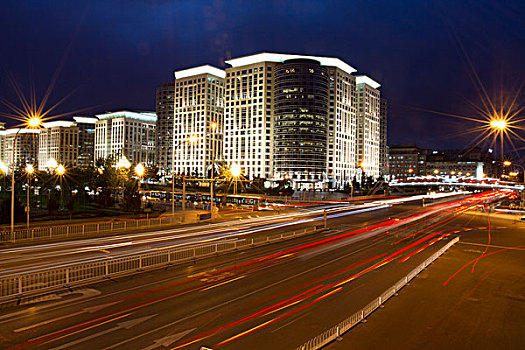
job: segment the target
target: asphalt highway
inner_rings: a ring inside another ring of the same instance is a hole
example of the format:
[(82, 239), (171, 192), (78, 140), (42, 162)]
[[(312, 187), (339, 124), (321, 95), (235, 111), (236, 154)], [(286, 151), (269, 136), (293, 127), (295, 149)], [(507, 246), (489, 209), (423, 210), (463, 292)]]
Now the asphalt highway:
[(22, 301), (21, 306), (4, 309), (0, 318), (0, 345), (5, 348), (80, 349), (198, 349), (202, 346), (214, 349), (293, 349), (358, 310), (393, 284), (450, 239), (468, 228), (469, 222), (461, 215), (475, 204), (465, 201), (457, 205), (448, 204), (437, 207), (421, 208), (404, 205), (331, 218), (329, 231), (204, 260), (189, 264), (112, 280), (89, 287), (47, 295), (36, 301)]

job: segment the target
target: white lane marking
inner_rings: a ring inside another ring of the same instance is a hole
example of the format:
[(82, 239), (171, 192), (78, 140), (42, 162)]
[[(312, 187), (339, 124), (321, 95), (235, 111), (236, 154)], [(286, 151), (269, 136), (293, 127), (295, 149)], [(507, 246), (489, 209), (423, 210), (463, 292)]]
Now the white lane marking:
[(154, 344), (146, 348), (141, 349), (143, 350), (152, 350), (162, 346), (163, 347), (168, 347), (172, 344), (181, 339), (188, 334), (195, 330), (197, 328), (193, 328), (188, 330), (184, 331), (171, 335), (165, 336), (165, 337), (154, 340)]
[(29, 309), (23, 310), (0, 316), (0, 324), (7, 322), (11, 322), (10, 318), (22, 315), (29, 314), (34, 314), (39, 311), (45, 309), (52, 308), (60, 305), (65, 304), (92, 297), (102, 294), (101, 292), (95, 289), (88, 288), (76, 290), (72, 293), (68, 291), (58, 295), (61, 297), (68, 295), (81, 293), (82, 295), (76, 298), (68, 299), (62, 301), (40, 306), (33, 307)]
[(117, 323), (117, 326), (82, 338), (76, 340), (62, 345), (58, 347), (51, 349), (54, 350), (59, 350), (71, 348), (73, 346), (94, 338), (96, 338), (115, 331), (122, 329), (129, 329), (154, 317), (158, 315), (156, 314), (154, 315), (147, 316), (131, 320)]
[(121, 300), (117, 301), (85, 308), (80, 311), (55, 318), (51, 319), (38, 323), (14, 330), (15, 333), (22, 332), (34, 328), (41, 326), (67, 318), (73, 317), (85, 313), (93, 313), (101, 310), (105, 308), (116, 304), (121, 302)]

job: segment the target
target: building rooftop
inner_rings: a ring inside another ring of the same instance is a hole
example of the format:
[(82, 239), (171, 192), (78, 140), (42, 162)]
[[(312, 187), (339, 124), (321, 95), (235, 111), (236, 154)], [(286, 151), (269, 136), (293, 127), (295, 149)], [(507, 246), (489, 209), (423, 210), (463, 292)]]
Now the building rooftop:
[(73, 118), (77, 123), (90, 124), (95, 124), (99, 119), (92, 117), (78, 116), (74, 116)]
[(290, 59), (299, 59), (297, 58), (310, 59), (319, 61), (322, 66), (331, 66), (336, 67), (350, 74), (357, 71), (355, 69), (340, 59), (335, 57), (313, 56), (293, 54), (272, 53), (264, 52), (252, 55), (235, 58), (226, 61), (224, 62), (234, 67), (238, 67), (263, 62), (283, 62)]
[(363, 84), (363, 83), (368, 85), (375, 89), (377, 89), (381, 86), (380, 84), (369, 77), (365, 75), (359, 75), (361, 76), (356, 76), (356, 84)]
[(76, 126), (76, 123), (72, 121), (57, 120), (55, 121), (46, 122), (42, 123), (42, 124), (44, 128), (63, 127), (71, 127)]
[(157, 115), (152, 112), (142, 112), (122, 111), (118, 111), (116, 112), (109, 112), (102, 114), (97, 114), (96, 117), (100, 120), (104, 120), (116, 118), (128, 118), (140, 120), (150, 122), (157, 122)]
[(175, 76), (175, 79), (180, 79), (199, 75), (204, 74), (208, 74), (216, 76), (223, 79), (225, 78), (225, 71), (210, 65), (203, 65), (200, 66), (174, 72)]

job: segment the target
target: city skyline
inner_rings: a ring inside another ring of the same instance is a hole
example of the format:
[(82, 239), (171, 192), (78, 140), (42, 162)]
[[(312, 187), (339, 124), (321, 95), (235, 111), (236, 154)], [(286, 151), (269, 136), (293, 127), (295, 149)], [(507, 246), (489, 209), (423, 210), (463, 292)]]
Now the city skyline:
[[(2, 36), (8, 51), (19, 53), (2, 56), (3, 76), (0, 93), (4, 99), (17, 102), (6, 75), (10, 74), (22, 85), (27, 96), (29, 75), (35, 83), (38, 95), (42, 95), (58, 64), (62, 66), (49, 100), (50, 106), (80, 86), (79, 90), (54, 111), (58, 113), (67, 113), (86, 108), (88, 115), (114, 110), (155, 110), (155, 89), (173, 80), (172, 71), (208, 63), (225, 69), (225, 60), (264, 51), (335, 56), (359, 68), (359, 74), (367, 74), (383, 84), (382, 95), (389, 100), (389, 145), (413, 141), (422, 147), (437, 148), (466, 147), (472, 137), (457, 135), (464, 131), (465, 120), (436, 115), (426, 110), (465, 115), (479, 114), (466, 100), (481, 105), (475, 84), (468, 79), (473, 67), (490, 96), (501, 93), (497, 86), (501, 82), (505, 87), (503, 93), (513, 95), (519, 87), (521, 72), (518, 58), (523, 56), (520, 35), (522, 26), (514, 25), (524, 7), (516, 2), (503, 5), (493, 2), (455, 4), (377, 3), (372, 13), (372, 5), (336, 2), (324, 5), (312, 1), (300, 5), (289, 2), (239, 7), (237, 2), (177, 4), (166, 2), (139, 1), (130, 5), (125, 14), (113, 11), (116, 3), (58, 6), (53, 2), (42, 4), (28, 2), (7, 4), (2, 19), (7, 29)], [(34, 31), (40, 22), (43, 17), (53, 26), (40, 26), (42, 30)], [(494, 24), (487, 28), (481, 25), (489, 20)], [(0, 112), (7, 113), (9, 109), (2, 104)], [(343, 21), (345, 14), (354, 20)], [(351, 11), (361, 14), (352, 18)], [(518, 95), (518, 104), (522, 102), (522, 95)], [(283, 18), (280, 13), (292, 14)], [(35, 26), (24, 26), (29, 22)]]

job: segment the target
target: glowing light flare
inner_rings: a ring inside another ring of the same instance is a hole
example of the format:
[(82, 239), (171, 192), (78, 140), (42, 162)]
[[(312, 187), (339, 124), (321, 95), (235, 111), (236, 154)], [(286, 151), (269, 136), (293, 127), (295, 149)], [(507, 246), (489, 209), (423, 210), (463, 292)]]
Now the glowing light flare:
[(56, 171), (55, 169), (57, 175), (62, 176), (64, 175), (66, 171), (65, 167), (61, 164), (59, 164), (56, 169)]
[(25, 170), (27, 174), (33, 174), (35, 170), (32, 164), (27, 164)]
[(490, 121), (490, 127), (491, 127), (500, 131), (502, 131), (506, 129), (508, 125), (507, 121), (503, 119), (494, 119)]
[(135, 174), (139, 177), (142, 177), (144, 175), (145, 171), (145, 167), (140, 163), (138, 163), (135, 167), (134, 172), (135, 170)]
[(8, 170), (9, 170), (8, 168), (3, 161), (0, 160), (0, 172), (4, 173), (2, 174), (7, 174)]
[(230, 168), (230, 171), (233, 177), (239, 177), (241, 175), (242, 171), (241, 167), (236, 163), (233, 163)]

